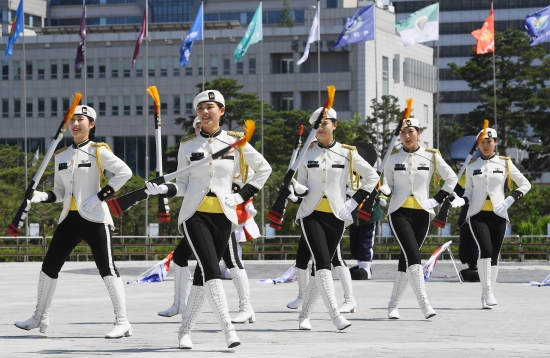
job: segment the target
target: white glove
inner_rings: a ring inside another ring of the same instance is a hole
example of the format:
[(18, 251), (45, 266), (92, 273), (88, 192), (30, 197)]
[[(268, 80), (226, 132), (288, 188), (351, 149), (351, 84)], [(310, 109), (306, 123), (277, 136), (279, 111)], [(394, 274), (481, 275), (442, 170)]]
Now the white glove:
[(240, 194), (236, 193), (232, 194), (227, 194), (225, 198), (225, 203), (229, 206), (235, 206), (244, 202), (244, 200)]
[(82, 209), (84, 212), (88, 212), (90, 211), (96, 206), (101, 203), (100, 199), (99, 198), (96, 194), (86, 200), (82, 205)]
[(245, 206), (245, 210), (253, 217), (257, 215), (257, 211), (254, 207), (253, 203), (251, 202)]
[(379, 198), (379, 203), (381, 207), (386, 207), (387, 205), (387, 200), (384, 198)]
[(429, 210), (436, 207), (440, 205), (435, 199), (431, 198), (422, 202), (422, 206), (425, 210)]
[(301, 195), (305, 193), (308, 189), (307, 187), (299, 183), (293, 178), (292, 177), (292, 181), (294, 188), (294, 190), (296, 194)]
[(295, 203), (298, 201), (298, 197), (294, 194), (294, 190), (293, 186), (289, 186), (290, 193), (288, 197), (288, 199)]
[(391, 194), (391, 190), (387, 184), (383, 184), (385, 185), (381, 186), (379, 190), (385, 195), (389, 195)]
[(358, 206), (358, 203), (353, 199), (348, 199), (340, 209), (339, 212), (339, 217), (342, 218), (346, 218), (350, 216), (352, 211)]
[(457, 197), (451, 202), (451, 206), (454, 208), (460, 207), (464, 206), (466, 202), (464, 201), (466, 200), (461, 197)]
[(497, 214), (505, 215), (507, 211), (510, 207), (515, 201), (515, 200), (512, 196), (508, 196), (506, 199), (495, 207), (494, 208), (494, 212)]
[(147, 188), (144, 192), (148, 195), (159, 195), (166, 194), (168, 191), (168, 186), (164, 184), (158, 185), (154, 183), (150, 182), (145, 182)]
[(46, 201), (48, 198), (48, 194), (45, 192), (38, 191), (34, 191), (33, 196), (31, 199), (31, 203), (36, 203)]

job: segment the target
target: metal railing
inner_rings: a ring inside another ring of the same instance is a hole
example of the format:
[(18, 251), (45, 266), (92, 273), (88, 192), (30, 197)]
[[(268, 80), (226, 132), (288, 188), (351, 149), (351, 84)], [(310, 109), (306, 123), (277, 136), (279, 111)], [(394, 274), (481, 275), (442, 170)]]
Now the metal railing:
[[(113, 253), (115, 260), (158, 260), (164, 257), (174, 250), (182, 238), (181, 236), (112, 236)], [(501, 260), (513, 260), (522, 262), (526, 260), (543, 260), (550, 261), (550, 236), (544, 235), (513, 235), (505, 237), (501, 253)], [(288, 235), (290, 236), (261, 237), (250, 242), (242, 243), (244, 258), (256, 260), (277, 259), (294, 259), (298, 246), (300, 236)], [(46, 254), (51, 237), (33, 236), (16, 237), (0, 237), (0, 261), (41, 261)], [(392, 236), (377, 236), (374, 248), (374, 260), (387, 260), (398, 259), (401, 251), (397, 240)], [(430, 235), (425, 239), (421, 252), (422, 258), (427, 259), (440, 246), (451, 239), (451, 248), (458, 257), (459, 235), (446, 236)], [(93, 256), (87, 243), (81, 242), (71, 253), (69, 261), (93, 260)], [(345, 258), (350, 258), (349, 236), (344, 236), (342, 242), (342, 253)], [(449, 258), (446, 252), (442, 254), (442, 259)]]

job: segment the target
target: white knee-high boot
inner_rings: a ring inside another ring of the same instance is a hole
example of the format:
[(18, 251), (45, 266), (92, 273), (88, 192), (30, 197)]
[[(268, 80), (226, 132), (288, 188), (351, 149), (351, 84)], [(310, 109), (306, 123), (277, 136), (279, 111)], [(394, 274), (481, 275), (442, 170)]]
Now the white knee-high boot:
[(115, 323), (112, 331), (105, 335), (105, 338), (115, 338), (128, 337), (132, 335), (132, 330), (126, 314), (126, 307), (124, 286), (120, 277), (112, 276), (106, 276), (103, 278), (107, 288), (113, 305), (115, 316)]
[(338, 272), (344, 293), (344, 300), (343, 305), (338, 309), (342, 313), (354, 313), (356, 309), (357, 305), (353, 295), (352, 278), (348, 267), (343, 265), (335, 267), (336, 271)]
[(411, 284), (419, 305), (426, 319), (430, 318), (436, 315), (436, 313), (431, 306), (427, 298), (424, 279), (423, 268), (421, 264), (410, 265), (407, 270)]
[(199, 313), (201, 309), (204, 302), (205, 291), (203, 286), (192, 286), (190, 292), (185, 311), (183, 314), (182, 323), (179, 330), (178, 338), (179, 344), (179, 348), (184, 349), (192, 349), (193, 346), (190, 335)]
[[(311, 330), (310, 317), (312, 311), (319, 297), (318, 290), (316, 283), (315, 277), (311, 276), (307, 285), (305, 294), (304, 295), (304, 299), (301, 310), (299, 316), (299, 330)], [(307, 270), (303, 270), (307, 273), (308, 274)]]
[[(484, 259), (480, 259), (477, 261), (478, 269), (479, 276), (482, 289), (482, 294), (481, 299), (482, 309), (491, 309), (497, 302), (493, 295), (492, 280), (492, 271), (491, 260), (489, 257)], [(498, 268), (495, 270), (498, 275)], [(496, 280), (496, 274), (495, 276), (495, 282)]]
[(296, 277), (297, 275), (298, 289), (298, 294), (297, 298), (293, 301), (287, 304), (287, 307), (291, 309), (296, 309), (301, 306), (304, 301), (305, 296), (308, 284), (309, 277), (309, 273), (307, 269), (303, 270), (295, 267)]
[(157, 312), (159, 316), (170, 317), (180, 314), (185, 313), (186, 307), (187, 297), (191, 280), (190, 276), (190, 272), (188, 267), (181, 267), (176, 264), (172, 261), (172, 265), (174, 272), (174, 300), (172, 306), (165, 310)]
[(239, 314), (235, 318), (230, 321), (233, 323), (244, 323), (248, 320), (250, 324), (255, 322), (255, 314), (250, 301), (250, 288), (247, 274), (244, 269), (234, 268), (230, 269), (233, 282), (237, 290), (239, 298)]
[(232, 348), (240, 345), (240, 341), (236, 334), (228, 312), (227, 299), (223, 287), (221, 279), (213, 279), (205, 282), (205, 290), (208, 301), (225, 334), (226, 343), (228, 348)]
[(407, 287), (408, 279), (408, 274), (405, 272), (398, 271), (395, 279), (391, 297), (388, 306), (388, 319), (399, 319), (400, 317), (398, 311), (398, 306), (401, 299)]
[(327, 308), (333, 323), (339, 331), (351, 326), (351, 325), (341, 314), (337, 307), (337, 303), (334, 292), (334, 285), (332, 275), (330, 270), (322, 269), (315, 272), (315, 279), (321, 296)]
[(48, 311), (51, 305), (52, 298), (56, 288), (57, 283), (57, 279), (53, 279), (46, 275), (44, 272), (40, 271), (37, 293), (37, 302), (35, 311), (32, 317), (25, 321), (14, 322), (16, 327), (26, 330), (31, 330), (39, 327), (41, 333), (45, 333), (49, 325), (49, 316)]

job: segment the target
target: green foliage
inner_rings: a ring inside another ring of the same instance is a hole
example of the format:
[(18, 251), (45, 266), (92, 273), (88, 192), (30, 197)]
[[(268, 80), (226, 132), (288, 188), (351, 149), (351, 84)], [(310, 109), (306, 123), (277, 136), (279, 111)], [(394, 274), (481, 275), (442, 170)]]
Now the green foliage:
[(365, 125), (365, 131), (371, 136), (370, 140), (376, 147), (383, 157), (393, 136), (393, 134), (396, 124), (400, 123), (401, 115), (402, 111), (399, 106), (397, 97), (390, 95), (383, 95), (380, 103), (375, 99), (371, 100), (371, 107), (373, 110), (374, 116), (366, 118)]
[(294, 27), (295, 23), (290, 11), (290, 1), (288, 0), (284, 0), (283, 3), (283, 9), (279, 18), (278, 25), (280, 27)]

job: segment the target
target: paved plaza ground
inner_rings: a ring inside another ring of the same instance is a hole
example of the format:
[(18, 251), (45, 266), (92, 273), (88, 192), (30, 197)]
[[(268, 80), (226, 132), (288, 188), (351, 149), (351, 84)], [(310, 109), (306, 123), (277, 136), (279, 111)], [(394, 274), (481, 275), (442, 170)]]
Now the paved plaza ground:
[[(223, 335), (208, 304), (204, 305), (192, 335), (194, 350), (178, 350), (177, 332), (181, 322), (181, 315), (170, 318), (159, 317), (156, 312), (171, 305), (173, 294), (173, 280), (170, 274), (164, 283), (125, 285), (129, 318), (133, 328), (133, 337), (107, 341), (103, 336), (110, 331), (114, 318), (113, 309), (106, 289), (92, 262), (67, 262), (62, 270), (50, 313), (50, 326), (45, 336), (36, 330), (26, 331), (17, 328), (12, 324), (18, 320), (25, 320), (32, 315), (36, 301), (36, 290), (40, 263), (0, 263), (0, 357), (80, 357), (103, 356), (152, 357), (211, 357), (232, 355), (236, 357), (467, 357), (550, 357), (550, 287), (533, 287), (522, 284), (541, 280), (550, 273), (549, 262), (502, 263), (495, 293), (499, 305), (493, 310), (480, 310), (480, 283), (460, 283), (450, 262), (439, 262), (427, 285), (428, 298), (438, 315), (429, 320), (424, 320), (411, 288), (407, 289), (400, 307), (401, 320), (388, 320), (386, 307), (391, 293), (397, 262), (393, 261), (378, 261), (373, 264), (374, 280), (353, 282), (358, 308), (356, 313), (344, 315), (353, 325), (344, 331), (337, 332), (331, 322), (324, 304), (319, 300), (312, 316), (313, 331), (298, 331), (298, 311), (286, 309), (286, 303), (295, 298), (298, 283), (261, 285), (255, 282), (260, 278), (276, 278), (292, 265), (292, 261), (246, 261), (246, 266), (250, 280), (253, 306), (256, 312), (256, 323), (235, 325), (242, 345), (233, 349), (226, 349)], [(127, 281), (152, 266), (154, 261), (117, 262), (123, 280)], [(230, 280), (225, 280), (224, 285), (232, 317), (238, 309), (236, 289)], [(341, 303), (344, 295), (339, 281), (335, 281), (337, 300)]]

